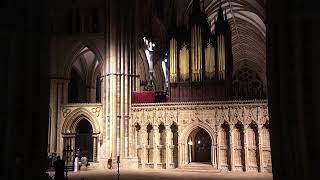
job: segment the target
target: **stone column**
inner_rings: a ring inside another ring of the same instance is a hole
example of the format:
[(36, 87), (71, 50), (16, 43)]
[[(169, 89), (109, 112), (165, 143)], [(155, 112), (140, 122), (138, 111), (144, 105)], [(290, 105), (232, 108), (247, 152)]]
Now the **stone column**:
[(137, 149), (138, 147), (138, 142), (137, 141), (139, 137), (137, 136), (140, 134), (142, 134), (138, 132), (134, 126), (134, 146), (133, 153), (133, 157), (137, 157), (138, 155)]
[[(105, 41), (106, 43), (106, 63), (104, 63), (104, 70), (106, 78), (105, 98), (106, 106), (105, 112), (110, 119), (110, 132), (108, 135), (111, 142), (109, 148), (115, 161), (117, 155), (121, 155), (121, 158), (126, 158), (128, 151), (128, 122), (131, 92), (133, 88), (130, 84), (134, 81), (136, 71), (134, 65), (136, 62), (136, 49), (137, 51), (136, 43), (137, 35), (135, 25), (135, 13), (135, 1), (128, 2), (123, 0), (116, 1), (106, 1), (106, 17), (108, 17), (106, 21)], [(121, 6), (124, 2), (128, 6)]]
[(263, 156), (262, 141), (262, 129), (263, 125), (258, 125), (258, 142), (259, 158), (259, 172), (264, 172)]
[(216, 147), (217, 151), (216, 156), (216, 161), (217, 169), (221, 169), (220, 164), (221, 166), (220, 159), (220, 135), (221, 131), (220, 133), (221, 129), (219, 125), (217, 126), (216, 127), (217, 131), (216, 136)]
[(108, 109), (109, 109), (109, 104), (107, 104), (109, 96), (108, 97), (107, 91), (108, 93), (107, 86), (107, 79), (105, 71), (107, 71), (103, 68), (102, 67), (100, 80), (101, 82), (101, 94), (102, 114), (101, 132), (100, 136), (101, 140), (101, 144), (102, 142), (100, 149), (101, 149), (100, 154), (100, 160), (105, 162), (106, 164), (107, 159), (110, 158), (111, 153), (110, 152), (110, 121)]
[(50, 119), (51, 119), (49, 139), (50, 139), (49, 144), (50, 144), (49, 151), (51, 153), (53, 153), (57, 151), (57, 92), (57, 80), (53, 79), (51, 79), (50, 82), (50, 111)]
[(171, 168), (172, 161), (172, 157), (173, 155), (171, 145), (172, 147), (173, 139), (172, 140), (173, 136), (173, 135), (170, 125), (166, 125), (166, 168), (169, 169)]
[(249, 142), (248, 139), (248, 125), (244, 125), (244, 152), (245, 150), (244, 154), (245, 166), (245, 171), (248, 171), (249, 169), (249, 161), (248, 157), (249, 159), (248, 154), (249, 156), (248, 147)]
[(229, 133), (230, 137), (230, 145), (229, 143), (230, 149), (230, 163), (231, 171), (234, 171), (234, 146), (233, 137), (234, 125), (230, 125), (230, 135)]
[(179, 140), (178, 147), (178, 155), (179, 153), (178, 158), (178, 167), (182, 167), (182, 166), (184, 163), (184, 146)]
[(61, 135), (62, 131), (61, 133), (62, 121), (61, 123), (62, 116), (62, 112), (61, 114), (62, 109), (63, 95), (63, 80), (60, 79), (58, 82), (58, 88), (57, 86), (58, 91), (57, 96), (57, 132), (57, 151), (58, 153), (62, 153), (64, 144), (61, 144), (60, 138), (62, 137)]
[(154, 168), (157, 168), (157, 166), (160, 162), (160, 149), (157, 147), (160, 145), (159, 140), (160, 142), (159, 130), (158, 125), (154, 125), (153, 127), (154, 137), (153, 152), (154, 152), (153, 154), (153, 158)]
[(108, 60), (106, 60), (105, 67), (106, 71), (107, 83), (106, 93), (108, 97), (107, 100), (108, 107), (107, 112), (109, 113), (110, 123), (110, 152), (112, 155), (112, 160), (116, 161), (118, 153), (117, 149), (118, 135), (118, 117), (119, 117), (117, 104), (120, 103), (118, 100), (117, 92), (120, 91), (118, 86), (117, 81), (119, 73), (117, 69), (117, 60), (119, 60), (118, 53), (118, 48), (119, 50), (118, 43), (119, 39), (117, 31), (122, 30), (116, 25), (120, 23), (119, 17), (117, 17), (118, 12), (118, 8), (117, 2), (113, 2), (109, 1), (111, 2), (106, 3), (108, 7), (107, 8), (108, 10), (106, 11), (108, 19), (106, 30), (106, 38), (107, 36), (106, 43), (107, 41), (105, 53), (109, 53), (106, 56)]
[(140, 130), (141, 132), (141, 138), (142, 152), (141, 159), (142, 167), (145, 168), (147, 163), (148, 163), (148, 148), (147, 150), (148, 142), (148, 138), (147, 127), (146, 125), (142, 125)]
[(71, 141), (71, 148), (73, 151), (74, 153), (76, 149), (75, 144), (75, 140), (76, 136), (77, 135), (74, 134), (70, 135)]
[(93, 161), (96, 162), (97, 162), (97, 146), (98, 144), (97, 141), (98, 143), (97, 139), (98, 135), (93, 135)]
[[(128, 151), (128, 155), (131, 159), (134, 156), (134, 152), (133, 154), (135, 148), (134, 147), (134, 143), (136, 138), (134, 128), (134, 126), (130, 125), (129, 126), (129, 135), (128, 140), (129, 142), (128, 147), (129, 145)], [(129, 119), (129, 124), (131, 124), (130, 121)]]

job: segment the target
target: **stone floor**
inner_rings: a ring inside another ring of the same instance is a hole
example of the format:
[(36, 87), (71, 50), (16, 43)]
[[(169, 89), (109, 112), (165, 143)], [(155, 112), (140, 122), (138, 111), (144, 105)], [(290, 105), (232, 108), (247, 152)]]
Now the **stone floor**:
[[(197, 171), (175, 170), (132, 170), (126, 169), (128, 170), (121, 170), (119, 179), (122, 180), (171, 180), (175, 179), (192, 180), (272, 180), (272, 173), (246, 173), (224, 172), (218, 172), (220, 173), (215, 172)], [(93, 170), (87, 171), (69, 172), (68, 174), (69, 180), (110, 180), (114, 179), (114, 180), (118, 179), (117, 174), (117, 169), (111, 170)]]

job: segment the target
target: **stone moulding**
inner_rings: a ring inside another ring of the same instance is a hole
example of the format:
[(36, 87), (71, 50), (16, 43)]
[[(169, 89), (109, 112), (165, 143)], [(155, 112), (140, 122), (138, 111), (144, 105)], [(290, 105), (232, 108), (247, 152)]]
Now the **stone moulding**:
[(158, 125), (161, 123), (168, 125), (175, 123), (179, 126), (186, 126), (192, 123), (203, 122), (212, 126), (220, 125), (226, 121), (229, 125), (234, 125), (240, 122), (247, 125), (251, 123), (262, 125), (268, 122), (268, 111), (267, 100), (253, 100), (251, 101), (223, 101), (201, 102), (180, 102), (158, 103), (136, 104), (132, 105), (131, 110), (131, 118), (130, 120), (131, 124), (145, 124)]

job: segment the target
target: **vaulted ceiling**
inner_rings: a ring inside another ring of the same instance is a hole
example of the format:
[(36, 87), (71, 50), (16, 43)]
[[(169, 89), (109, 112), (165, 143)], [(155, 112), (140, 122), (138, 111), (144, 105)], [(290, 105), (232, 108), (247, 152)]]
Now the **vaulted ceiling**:
[(87, 85), (90, 85), (95, 82), (97, 74), (100, 72), (100, 66), (95, 54), (90, 50), (86, 47), (78, 54), (77, 59), (73, 64), (73, 68)]
[[(247, 67), (257, 72), (260, 76), (263, 81), (266, 82), (266, 33), (265, 18), (266, 20), (265, 6), (266, 0), (221, 0), (222, 7), (225, 12), (227, 12), (227, 16), (232, 30), (232, 44), (235, 68), (235, 72), (243, 67)], [(200, 0), (201, 6), (203, 2), (205, 9), (208, 16), (208, 19), (211, 24), (211, 30), (214, 31), (214, 21), (217, 17), (217, 11), (219, 7), (219, 0)], [(178, 21), (182, 24), (182, 19), (187, 19), (192, 2), (192, 0), (177, 0), (178, 17)]]

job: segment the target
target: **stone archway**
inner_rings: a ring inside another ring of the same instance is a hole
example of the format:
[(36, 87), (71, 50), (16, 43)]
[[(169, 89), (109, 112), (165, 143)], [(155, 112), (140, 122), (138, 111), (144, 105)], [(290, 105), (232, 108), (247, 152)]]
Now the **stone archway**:
[[(62, 126), (62, 138), (63, 142), (61, 151), (62, 153), (64, 148), (69, 145), (70, 146), (72, 150), (76, 150), (77, 146), (76, 143), (77, 137), (79, 130), (79, 124), (84, 120), (86, 121), (87, 126), (91, 127), (91, 130), (87, 131), (91, 134), (92, 142), (92, 159), (89, 158), (90, 161), (98, 161), (98, 137), (100, 133), (100, 128), (96, 118), (95, 118), (93, 114), (84, 108), (78, 108), (73, 111), (67, 115), (64, 122)], [(66, 160), (70, 162), (71, 159)], [(70, 158), (72, 154), (69, 154)]]
[(212, 157), (211, 159), (212, 154), (212, 150), (211, 148), (212, 144), (212, 140), (208, 132), (202, 128), (198, 127), (191, 132), (188, 138), (188, 155), (189, 163), (192, 162), (207, 163), (211, 163), (212, 161)]
[[(194, 137), (193, 138), (192, 141), (192, 145), (194, 146), (194, 150), (193, 151), (195, 151), (197, 147), (202, 147), (199, 145), (200, 146), (195, 146), (194, 143), (199, 143), (194, 141), (196, 136), (197, 135), (197, 137), (201, 137), (201, 134), (206, 136), (205, 137), (206, 145), (201, 148), (207, 148), (207, 153), (208, 154), (203, 157), (199, 157), (199, 155), (197, 161), (203, 161), (204, 158), (208, 162), (204, 162), (205, 164), (209, 164), (211, 168), (212, 167), (217, 167), (217, 155), (216, 138), (216, 134), (214, 129), (209, 125), (205, 123), (201, 122), (195, 122), (191, 124), (190, 124), (182, 130), (181, 136), (179, 138), (179, 167), (189, 166), (191, 162), (195, 162), (190, 153), (189, 149), (193, 147), (190, 147), (190, 136)], [(201, 138), (198, 139), (200, 139), (200, 143), (201, 145)], [(193, 157), (195, 157), (195, 154), (193, 154)], [(199, 132), (198, 136), (197, 134)], [(192, 149), (191, 152), (192, 153)]]
[(76, 129), (75, 144), (75, 149), (78, 150), (79, 150), (79, 156), (82, 157), (87, 157), (88, 159), (88, 161), (93, 161), (93, 146), (94, 148), (93, 139), (93, 129), (89, 121), (84, 118), (82, 119), (81, 119), (77, 125)]

